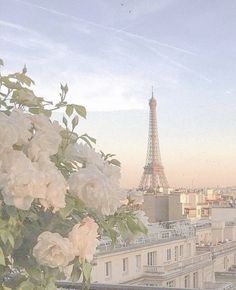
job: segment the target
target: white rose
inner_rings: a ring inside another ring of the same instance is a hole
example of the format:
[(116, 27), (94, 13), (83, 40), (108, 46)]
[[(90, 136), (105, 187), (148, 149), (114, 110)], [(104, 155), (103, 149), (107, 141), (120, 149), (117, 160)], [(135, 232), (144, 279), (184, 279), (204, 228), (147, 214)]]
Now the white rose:
[(40, 130), (46, 132), (51, 130), (56, 132), (59, 133), (63, 130), (64, 130), (62, 126), (61, 127), (58, 121), (55, 121), (51, 122), (51, 121), (48, 117), (43, 114), (38, 114), (36, 115), (30, 115), (30, 117), (29, 117), (33, 124), (36, 130)]
[(75, 256), (78, 256), (81, 262), (86, 261), (91, 262), (96, 251), (96, 248), (98, 244), (98, 234), (97, 229), (98, 231), (98, 226), (92, 218), (88, 217), (87, 217), (83, 219), (81, 224), (78, 224), (74, 226), (72, 230), (69, 234), (69, 239), (73, 245)]
[(44, 176), (30, 160), (21, 151), (11, 150), (2, 156), (0, 172), (0, 187), (4, 200), (7, 205), (13, 205), (20, 209), (27, 210), (29, 209), (34, 198), (45, 198), (46, 188), (44, 182)]
[(85, 168), (80, 169), (79, 171), (71, 174), (68, 180), (69, 187), (71, 193), (81, 198), (85, 203), (88, 207), (96, 209), (99, 212), (105, 215), (109, 215), (114, 213), (121, 204), (120, 199), (120, 191), (116, 183), (111, 176), (106, 176), (104, 172), (100, 171), (96, 166), (90, 165)]
[(92, 148), (85, 144), (80, 143), (80, 144), (74, 143), (76, 144), (70, 144), (67, 148), (65, 153), (65, 157), (69, 160), (73, 161), (74, 160), (78, 162), (86, 164), (95, 165), (99, 168), (102, 168), (104, 164), (104, 162), (99, 153), (98, 153)]
[(12, 123), (7, 115), (1, 112), (0, 113), (0, 154), (2, 154), (2, 151), (6, 149), (9, 149), (17, 142), (18, 138), (18, 134), (17, 129), (14, 124), (15, 123)]
[(39, 169), (39, 170), (43, 172), (44, 178), (44, 182), (46, 189), (45, 197), (40, 199), (40, 202), (46, 209), (52, 207), (54, 212), (60, 209), (60, 208), (64, 208), (66, 204), (65, 201), (65, 197), (68, 186), (66, 181), (62, 174), (52, 162), (45, 160), (41, 158), (38, 163)]
[(109, 178), (113, 185), (113, 186), (118, 187), (120, 186), (120, 180), (121, 176), (120, 167), (111, 165), (107, 162), (105, 162), (103, 167), (102, 170), (103, 173)]
[(37, 161), (43, 155), (50, 156), (55, 154), (58, 152), (58, 148), (61, 142), (61, 137), (56, 132), (52, 131), (45, 132), (41, 131), (37, 131), (29, 143), (27, 152), (29, 157), (32, 161)]
[(133, 204), (136, 205), (142, 205), (144, 201), (143, 194), (142, 192), (135, 189), (133, 189), (129, 191), (128, 190), (127, 195), (132, 202), (133, 200)]
[(36, 259), (39, 264), (53, 268), (60, 267), (64, 267), (68, 265), (75, 257), (72, 244), (68, 238), (63, 238), (60, 234), (56, 233), (46, 232), (44, 232), (38, 236), (38, 242), (33, 249), (33, 255)]
[(62, 139), (59, 133), (60, 131), (59, 127), (57, 122), (52, 123), (49, 118), (43, 115), (39, 114), (40, 115), (34, 115), (30, 116), (30, 118), (34, 126), (36, 132), (35, 133), (33, 137), (30, 141), (29, 143), (27, 152), (29, 157), (32, 161), (37, 161), (43, 155), (50, 156), (56, 154), (58, 151), (59, 146), (62, 140)]
[(16, 128), (18, 135), (17, 145), (22, 145), (27, 144), (29, 140), (32, 136), (32, 131), (31, 133), (32, 127), (32, 123), (29, 118), (29, 115), (20, 110), (15, 109), (15, 110), (12, 111), (10, 117), (9, 115), (9, 120), (13, 123), (15, 128)]
[(35, 115), (30, 115), (30, 117), (29, 117), (33, 124), (36, 130), (48, 131), (48, 130), (52, 129), (53, 126), (52, 123), (48, 117), (42, 114), (37, 114)]

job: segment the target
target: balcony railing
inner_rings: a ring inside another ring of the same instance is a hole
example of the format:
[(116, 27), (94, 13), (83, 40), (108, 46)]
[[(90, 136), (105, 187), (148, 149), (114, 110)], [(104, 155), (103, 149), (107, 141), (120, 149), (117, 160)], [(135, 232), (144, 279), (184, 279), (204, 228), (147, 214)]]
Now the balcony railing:
[(212, 245), (198, 246), (197, 249), (198, 252), (208, 251), (212, 253), (213, 257), (216, 256), (220, 255), (235, 249), (236, 251), (236, 241), (230, 241), (217, 245)]
[[(179, 290), (194, 290), (191, 288), (177, 288), (157, 287), (153, 286), (129, 285), (125, 285), (123, 284), (119, 285), (99, 284), (93, 284), (90, 286), (90, 290), (168, 290), (172, 289)], [(209, 283), (201, 289), (204, 290), (208, 290), (212, 289), (217, 290), (233, 290), (233, 287), (231, 283)], [(57, 285), (60, 289), (81, 290), (83, 289), (81, 284), (80, 283), (62, 282), (58, 282)]]
[(232, 242), (227, 242), (223, 244), (215, 246), (211, 249), (211, 251), (215, 256), (216, 254), (216, 256), (229, 251), (233, 249), (236, 249), (236, 241), (230, 241)]
[(180, 261), (171, 264), (160, 266), (144, 266), (144, 272), (153, 273), (157, 273), (164, 274), (172, 272), (177, 272), (182, 271), (187, 268), (200, 263), (207, 263), (212, 261), (212, 254), (209, 252), (206, 253)]

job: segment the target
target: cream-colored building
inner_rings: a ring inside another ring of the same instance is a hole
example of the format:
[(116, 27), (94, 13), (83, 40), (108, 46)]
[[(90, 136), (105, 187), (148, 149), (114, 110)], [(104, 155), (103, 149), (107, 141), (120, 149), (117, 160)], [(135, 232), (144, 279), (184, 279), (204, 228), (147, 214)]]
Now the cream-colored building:
[[(209, 189), (204, 189), (206, 190), (200, 189), (202, 190), (197, 190), (193, 191), (187, 190), (177, 191), (180, 196), (180, 200), (182, 207), (182, 214), (186, 215), (187, 218), (193, 220), (191, 221), (196, 221), (205, 218), (212, 218), (213, 210), (215, 208), (225, 208), (230, 206), (230, 200), (224, 199), (226, 198), (217, 191), (219, 190)], [(231, 210), (231, 213), (228, 219), (232, 220), (232, 216), (233, 210)], [(215, 210), (215, 214), (217, 214), (216, 212)]]
[(153, 223), (166, 221), (181, 220), (186, 218), (187, 217), (182, 214), (182, 207), (179, 194), (173, 194), (175, 193), (167, 194), (150, 194), (146, 193), (145, 195), (144, 193), (144, 201), (142, 207), (149, 219), (149, 221)]
[[(222, 272), (226, 271), (236, 263), (236, 241), (231, 241), (222, 236), (222, 232), (216, 227), (215, 229), (209, 222), (192, 225), (186, 221), (180, 221), (176, 222), (169, 222), (150, 225), (149, 235), (146, 237), (141, 237), (130, 243), (121, 242), (113, 249), (109, 241), (103, 241), (100, 246), (95, 261), (95, 266), (92, 273), (92, 283), (121, 284), (171, 287), (174, 288), (203, 288), (210, 284), (215, 283), (215, 272)], [(223, 229), (223, 235), (233, 236), (230, 229)]]
[(211, 212), (211, 219), (214, 221), (220, 221), (229, 222), (236, 221), (236, 207), (230, 207), (226, 206), (222, 207), (218, 206), (219, 207), (212, 207)]

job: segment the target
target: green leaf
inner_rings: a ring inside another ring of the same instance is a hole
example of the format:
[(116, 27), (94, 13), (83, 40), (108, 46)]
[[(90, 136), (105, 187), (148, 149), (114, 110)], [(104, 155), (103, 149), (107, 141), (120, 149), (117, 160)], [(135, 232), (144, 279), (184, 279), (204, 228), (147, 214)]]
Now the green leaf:
[(32, 284), (28, 279), (27, 281), (25, 281), (22, 283), (20, 285), (18, 289), (19, 290), (33, 290), (34, 288), (33, 282)]
[(75, 203), (75, 209), (84, 209), (85, 208), (85, 204), (79, 197), (75, 197), (74, 201)]
[(6, 206), (5, 209), (6, 211), (10, 218), (11, 217), (17, 217), (17, 209), (13, 206)]
[(119, 220), (121, 221), (118, 221), (117, 225), (118, 229), (121, 234), (122, 235), (127, 233), (128, 229), (127, 230), (127, 225), (122, 221), (124, 220)]
[[(1, 81), (4, 85), (5, 86), (10, 89), (19, 89), (23, 87), (19, 84), (21, 83), (10, 81), (9, 78), (4, 76), (5, 77), (1, 77)], [(14, 93), (16, 93), (15, 94), (19, 92), (16, 92), (13, 93), (12, 98), (13, 98)]]
[(143, 222), (139, 220), (137, 224), (138, 227), (140, 231), (141, 232), (145, 234), (149, 233), (148, 232), (148, 229), (146, 227), (143, 223)]
[(45, 289), (46, 290), (57, 290), (57, 288), (55, 284), (55, 281), (54, 280), (50, 280)]
[(29, 112), (33, 114), (39, 114), (41, 110), (40, 108), (29, 108)]
[(12, 247), (13, 249), (14, 247), (14, 245), (15, 243), (13, 235), (10, 233), (8, 233), (8, 240), (10, 244)]
[(128, 216), (127, 219), (127, 225), (130, 231), (135, 234), (139, 231), (139, 227), (138, 226), (133, 219), (134, 218), (132, 218)]
[(18, 273), (19, 274), (13, 274), (15, 275), (10, 278), (12, 279), (7, 280), (6, 282), (5, 280), (5, 284), (7, 287), (11, 287), (7, 289), (17, 289), (17, 288), (22, 282), (27, 280), (26, 276), (23, 275)]
[(44, 115), (50, 118), (52, 114), (52, 111), (50, 110), (43, 109), (42, 112)]
[(108, 162), (116, 166), (120, 167), (121, 165), (120, 161), (116, 159), (113, 159)]
[(84, 141), (92, 148), (92, 145), (91, 145), (90, 141), (95, 144), (96, 144), (96, 139), (92, 137), (88, 136), (90, 135), (84, 134), (78, 137), (78, 138), (83, 140)]
[(72, 129), (73, 129), (77, 126), (79, 121), (78, 116), (75, 116), (72, 121)]
[(92, 265), (88, 262), (87, 261), (82, 264), (82, 269), (85, 280), (88, 281), (90, 280), (91, 273), (92, 269)]
[(78, 282), (80, 278), (82, 272), (81, 270), (81, 266), (79, 262), (75, 262), (73, 266), (73, 268), (71, 274), (71, 278), (72, 282)]
[(66, 120), (65, 116), (63, 116), (63, 122), (67, 128), (68, 124), (67, 119)]
[(1, 247), (0, 248), (0, 265), (1, 265), (5, 266), (6, 264), (5, 263), (5, 259), (3, 251)]
[(20, 83), (25, 84), (28, 86), (31, 86), (31, 84), (34, 84), (34, 81), (23, 73), (15, 73), (17, 74), (13, 75)]
[(2, 288), (3, 286), (3, 290), (11, 290), (11, 288), (9, 288), (3, 285)]
[(87, 138), (83, 136), (81, 136), (77, 139), (82, 139), (85, 143), (89, 145), (90, 148), (93, 148), (91, 144)]
[(3, 230), (0, 230), (0, 237), (3, 243), (6, 244), (8, 240), (8, 234), (6, 230), (5, 229), (1, 229)]
[(92, 137), (87, 134), (82, 135), (89, 139), (92, 143), (96, 144), (96, 139)]
[(73, 106), (73, 105), (67, 105), (66, 108), (66, 113), (69, 118), (72, 114), (74, 109)]
[(6, 244), (8, 240), (13, 249), (15, 243), (13, 235), (6, 229), (7, 230), (1, 229), (0, 232), (0, 237), (3, 243)]
[(60, 214), (62, 218), (66, 218), (73, 210), (75, 205), (75, 201), (72, 199), (67, 199), (66, 202), (66, 206), (59, 211)]
[(3, 220), (0, 219), (0, 229), (5, 227), (7, 224), (7, 222)]
[(75, 111), (76, 109), (77, 114), (84, 118), (86, 118), (87, 112), (86, 113), (86, 108), (83, 106), (78, 105), (74, 105)]
[(27, 267), (26, 266), (26, 271), (31, 279), (36, 280), (34, 281), (40, 282), (42, 280), (43, 276), (43, 274), (39, 267), (38, 267), (35, 265), (31, 265)]

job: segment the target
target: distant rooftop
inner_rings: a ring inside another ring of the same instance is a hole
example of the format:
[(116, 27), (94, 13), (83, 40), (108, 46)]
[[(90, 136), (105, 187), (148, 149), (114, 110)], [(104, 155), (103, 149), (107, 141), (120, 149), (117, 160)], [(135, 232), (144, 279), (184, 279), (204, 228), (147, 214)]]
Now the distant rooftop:
[(150, 223), (148, 226), (148, 235), (141, 235), (133, 240), (125, 239), (120, 238), (115, 246), (112, 246), (112, 243), (110, 239), (106, 237), (102, 238), (98, 247), (98, 255), (101, 253), (113, 251), (118, 251), (132, 248), (136, 248), (141, 247), (152, 244), (163, 243), (169, 241), (182, 239), (187, 237), (191, 237), (195, 235), (195, 229), (189, 220), (182, 220), (180, 221), (172, 221), (156, 223)]

